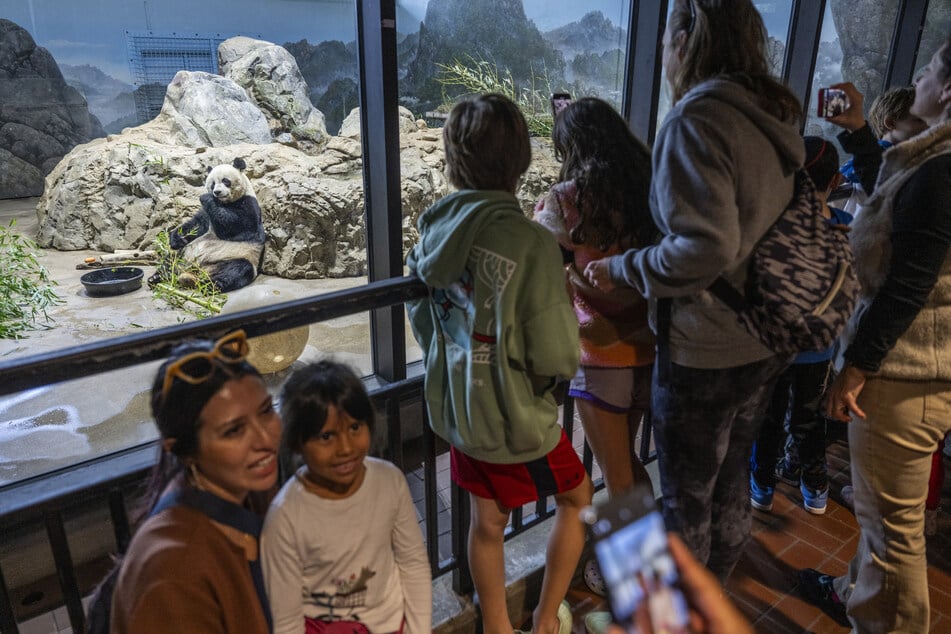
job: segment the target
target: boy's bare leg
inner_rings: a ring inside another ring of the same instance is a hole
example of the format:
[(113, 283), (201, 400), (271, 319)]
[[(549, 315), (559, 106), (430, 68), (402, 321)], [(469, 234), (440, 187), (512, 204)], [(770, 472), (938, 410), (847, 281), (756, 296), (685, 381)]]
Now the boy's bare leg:
[(586, 475), (582, 483), (573, 489), (555, 496), (557, 506), (553, 529), (549, 539), (546, 555), (546, 566), (538, 605), (533, 614), (533, 634), (557, 634), (559, 627), (557, 616), (558, 608), (567, 591), (581, 555), (585, 539), (585, 529), (579, 517), (580, 510), (592, 502), (593, 489), (590, 478)]
[(493, 499), (483, 498), (470, 493), (471, 509), (472, 509), (468, 544), (469, 563), (474, 585), (479, 598), (483, 624), (483, 633), (488, 634), (512, 634), (513, 628), (508, 615), (505, 588), (504, 543), (504, 530), (509, 518), (509, 511), (503, 508)]

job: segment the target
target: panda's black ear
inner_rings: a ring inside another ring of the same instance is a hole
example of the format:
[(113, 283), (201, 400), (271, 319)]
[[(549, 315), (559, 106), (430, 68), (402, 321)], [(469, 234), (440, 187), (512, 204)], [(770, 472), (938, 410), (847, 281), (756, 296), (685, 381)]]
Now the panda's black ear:
[(206, 170), (206, 173), (210, 174), (213, 168), (212, 166), (208, 166)]
[(233, 162), (233, 166), (240, 171), (242, 171), (246, 168), (246, 164), (244, 160), (239, 157), (240, 158), (235, 158)]

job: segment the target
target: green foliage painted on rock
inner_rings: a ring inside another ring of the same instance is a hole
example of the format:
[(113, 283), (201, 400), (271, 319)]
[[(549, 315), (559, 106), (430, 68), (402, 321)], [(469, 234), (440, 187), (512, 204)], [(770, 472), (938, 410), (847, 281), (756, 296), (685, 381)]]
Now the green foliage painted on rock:
[(11, 221), (7, 227), (0, 226), (0, 339), (18, 339), (24, 336), (25, 331), (51, 327), (51, 319), (47, 312), (49, 308), (63, 302), (53, 289), (56, 284), (50, 277), (47, 269), (37, 261), (38, 245), (14, 231), (15, 221)]
[(445, 88), (443, 108), (448, 112), (461, 90), (464, 95), (474, 95), (486, 93), (497, 93), (506, 96), (518, 105), (526, 120), (530, 133), (534, 136), (551, 136), (553, 122), (549, 97), (553, 93), (551, 80), (547, 74), (539, 74), (532, 73), (524, 83), (517, 82), (509, 69), (499, 69), (497, 65), (487, 60), (467, 57), (455, 60), (450, 64), (437, 64), (439, 71), (437, 81)]

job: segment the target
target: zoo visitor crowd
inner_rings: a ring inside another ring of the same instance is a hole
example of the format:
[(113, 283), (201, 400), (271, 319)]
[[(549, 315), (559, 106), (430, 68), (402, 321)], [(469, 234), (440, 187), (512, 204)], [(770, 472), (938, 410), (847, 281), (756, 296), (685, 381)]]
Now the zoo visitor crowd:
[[(532, 156), (526, 122), (511, 100), (493, 93), (464, 99), (455, 105), (443, 128), (447, 176), (457, 191), (436, 203), (418, 219), (419, 238), (406, 263), (431, 292), (407, 305), (412, 328), (424, 354), (426, 402), (433, 431), (450, 444), (451, 479), (470, 495), (468, 559), (485, 633), (512, 633), (505, 592), (504, 533), (512, 509), (549, 495), (556, 505), (532, 632), (570, 632), (572, 615), (564, 598), (582, 555), (586, 535), (580, 514), (592, 502), (593, 484), (560, 424), (554, 389), (565, 378), (612, 499), (636, 485), (652, 486), (634, 451), (633, 438), (649, 410), (658, 454), (660, 503), (690, 622), (656, 631), (751, 632), (752, 627), (721, 591), (751, 537), (751, 507), (769, 512), (778, 480), (796, 484), (810, 513), (824, 513), (830, 491), (825, 462), (827, 419), (848, 423), (854, 512), (861, 532), (847, 575), (835, 578), (813, 569), (800, 572), (799, 590), (841, 624), (868, 633), (930, 631), (925, 551), (925, 506), (933, 459), (951, 423), (951, 36), (909, 88), (889, 92), (873, 107), (875, 130), (865, 122), (863, 97), (852, 84), (840, 84), (850, 107), (828, 120), (844, 129), (837, 141), (852, 157), (843, 176), (857, 185), (847, 213), (827, 201), (841, 180), (835, 141), (799, 135), (802, 105), (767, 69), (763, 21), (750, 0), (675, 0), (663, 39), (663, 65), (674, 103), (650, 151), (608, 104), (592, 97), (572, 102), (555, 119), (552, 137), (561, 177), (528, 218), (514, 195)], [(155, 376), (151, 404), (162, 446), (145, 513), (126, 551), (91, 603), (92, 632), (427, 632), (432, 628), (432, 578), (407, 480), (393, 464), (370, 456), (379, 423), (361, 380), (345, 365), (326, 360), (297, 370), (282, 387), (279, 412), (258, 371), (248, 363), (245, 333), (237, 330), (217, 341), (190, 341), (177, 347)], [(794, 214), (819, 228), (813, 239), (841, 248), (835, 258), (815, 263), (817, 279), (836, 279), (823, 310), (854, 306), (818, 346), (796, 355), (773, 341), (788, 334), (758, 327), (711, 289), (726, 284), (739, 296), (758, 278), (762, 261), (784, 263), (785, 253), (763, 255), (763, 244), (797, 236), (776, 235), (779, 220)], [(281, 445), (300, 465), (277, 491)], [(597, 563), (583, 562), (588, 586), (603, 591)], [(590, 632), (618, 627), (594, 613), (586, 622)], [(635, 618), (641, 632), (653, 630), (642, 610)]]

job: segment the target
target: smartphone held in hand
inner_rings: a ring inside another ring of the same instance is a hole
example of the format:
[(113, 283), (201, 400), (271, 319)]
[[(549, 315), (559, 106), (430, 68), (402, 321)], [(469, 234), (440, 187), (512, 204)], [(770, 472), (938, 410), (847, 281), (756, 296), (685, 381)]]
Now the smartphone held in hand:
[(568, 93), (553, 93), (551, 97), (552, 117), (557, 117), (559, 113), (563, 110), (572, 102), (572, 96)]
[(594, 540), (594, 550), (605, 584), (614, 621), (624, 626), (630, 625), (636, 614), (646, 611), (655, 632), (682, 633), (687, 631), (688, 613), (686, 601), (678, 586), (679, 578), (678, 570), (669, 550), (664, 522), (649, 488), (635, 487), (631, 491), (597, 506), (586, 508), (581, 517), (588, 526)]
[(834, 117), (839, 115), (849, 108), (850, 103), (847, 95), (844, 90), (831, 88), (823, 88), (818, 91), (817, 102), (818, 100), (818, 116), (824, 118)]

